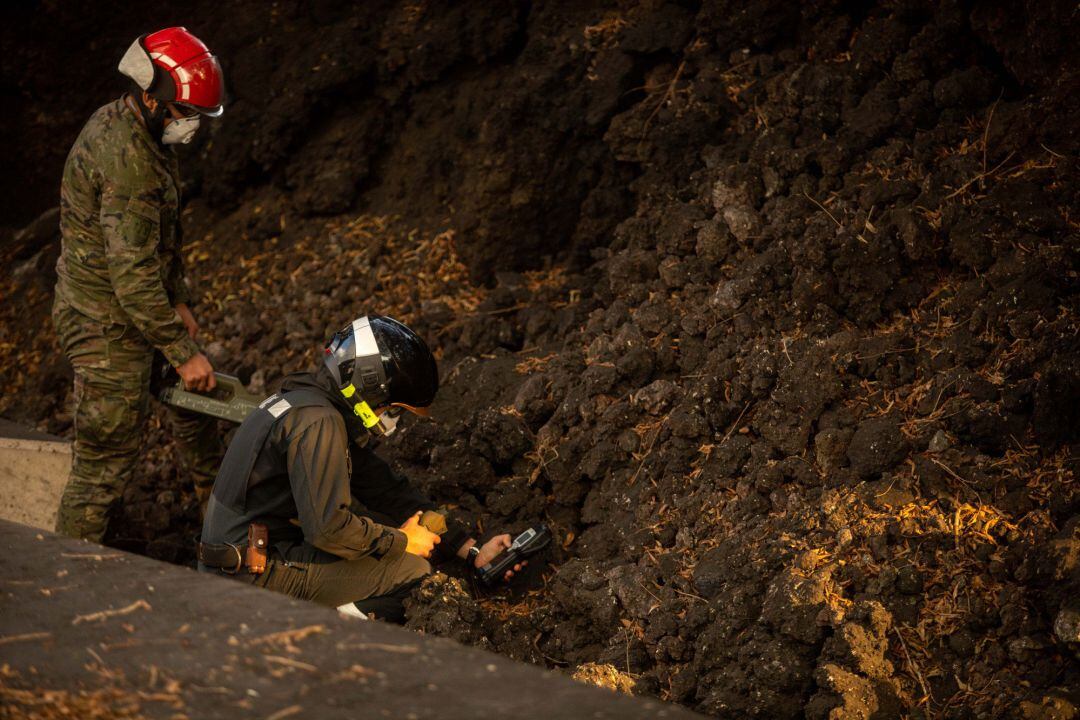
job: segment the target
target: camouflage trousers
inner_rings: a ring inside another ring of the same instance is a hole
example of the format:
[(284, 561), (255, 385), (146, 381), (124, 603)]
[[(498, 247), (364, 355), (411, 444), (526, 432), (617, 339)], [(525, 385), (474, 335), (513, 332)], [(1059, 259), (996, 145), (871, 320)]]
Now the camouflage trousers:
[[(58, 298), (53, 307), (53, 319), (61, 347), (73, 365), (75, 375), (73, 413), (75, 437), (72, 468), (59, 506), (56, 531), (66, 535), (100, 542), (106, 531), (109, 513), (119, 499), (134, 473), (149, 412), (150, 382), (154, 350), (133, 325), (101, 323), (80, 313)], [(177, 442), (184, 468), (194, 481), (195, 492), (204, 511), (223, 452), (216, 421), (200, 414), (169, 408), (172, 438)]]

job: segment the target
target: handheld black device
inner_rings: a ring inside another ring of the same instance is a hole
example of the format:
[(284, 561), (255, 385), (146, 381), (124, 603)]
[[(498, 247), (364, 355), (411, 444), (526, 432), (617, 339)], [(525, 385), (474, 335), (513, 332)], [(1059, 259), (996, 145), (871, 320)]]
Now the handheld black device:
[(490, 586), (501, 580), (507, 570), (511, 569), (514, 565), (535, 554), (547, 546), (551, 539), (551, 533), (546, 525), (540, 524), (521, 533), (513, 541), (511, 547), (501, 553), (489, 563), (476, 570), (476, 576), (484, 584)]

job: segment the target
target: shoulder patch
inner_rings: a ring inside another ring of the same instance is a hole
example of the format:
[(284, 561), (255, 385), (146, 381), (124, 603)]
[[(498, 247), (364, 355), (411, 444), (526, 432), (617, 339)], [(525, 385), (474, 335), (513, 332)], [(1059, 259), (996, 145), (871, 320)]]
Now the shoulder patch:
[(278, 418), (292, 407), (288, 401), (284, 399), (280, 399), (275, 403), (268, 407), (267, 410), (273, 417)]

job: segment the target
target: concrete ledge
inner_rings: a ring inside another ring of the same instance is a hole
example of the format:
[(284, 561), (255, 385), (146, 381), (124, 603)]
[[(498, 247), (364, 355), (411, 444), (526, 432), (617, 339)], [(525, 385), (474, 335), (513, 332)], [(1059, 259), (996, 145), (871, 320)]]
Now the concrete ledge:
[(698, 718), (685, 709), (652, 700), (632, 698), (579, 684), (563, 676), (446, 640), (419, 635), (387, 624), (342, 617), (333, 610), (141, 557), (0, 520), (0, 665), (10, 666), (0, 677), (0, 707), (38, 703), (86, 718), (96, 706), (127, 717), (173, 718), (396, 718), (500, 718), (510, 720), (521, 718)]
[(71, 444), (67, 441), (0, 419), (0, 518), (49, 530), (54, 528), (59, 501), (67, 480), (71, 464)]

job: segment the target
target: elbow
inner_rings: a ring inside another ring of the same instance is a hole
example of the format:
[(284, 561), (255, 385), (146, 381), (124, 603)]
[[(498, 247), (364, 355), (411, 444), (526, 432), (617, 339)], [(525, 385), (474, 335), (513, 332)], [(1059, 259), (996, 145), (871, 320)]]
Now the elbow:
[(315, 547), (326, 552), (348, 559), (360, 556), (366, 552), (368, 548), (356, 547), (356, 538), (364, 535), (355, 524), (364, 520), (354, 515), (345, 507), (338, 507), (316, 526), (308, 529), (305, 533), (306, 540)]

